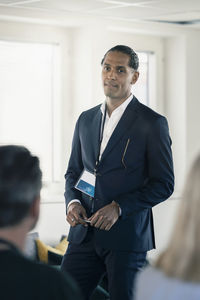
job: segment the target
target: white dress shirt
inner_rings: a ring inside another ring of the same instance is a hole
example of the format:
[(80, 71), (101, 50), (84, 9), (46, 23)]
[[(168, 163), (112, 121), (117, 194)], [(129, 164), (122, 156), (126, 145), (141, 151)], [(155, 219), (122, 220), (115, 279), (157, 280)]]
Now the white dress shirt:
[[(113, 111), (110, 117), (109, 118), (108, 112), (106, 112), (106, 116), (103, 133), (103, 137), (101, 145), (99, 160), (100, 162), (101, 158), (101, 157), (105, 149), (110, 138), (122, 116), (129, 103), (131, 102), (133, 95), (131, 94), (124, 102)], [(106, 102), (104, 102), (101, 106), (100, 108), (102, 112), (102, 124), (103, 122), (105, 112), (105, 108)], [(74, 199), (70, 201), (67, 207), (68, 208), (71, 203), (77, 202), (81, 203), (80, 200), (76, 199)]]
[[(125, 101), (113, 111), (110, 117), (109, 116), (107, 111), (106, 115), (105, 124), (104, 123), (103, 139), (101, 145), (99, 161), (100, 161), (102, 155), (113, 132), (121, 118), (126, 108), (132, 99), (132, 93), (126, 101)], [(105, 106), (106, 102), (104, 102), (101, 106), (100, 108), (102, 112), (102, 119), (103, 121), (105, 110)]]

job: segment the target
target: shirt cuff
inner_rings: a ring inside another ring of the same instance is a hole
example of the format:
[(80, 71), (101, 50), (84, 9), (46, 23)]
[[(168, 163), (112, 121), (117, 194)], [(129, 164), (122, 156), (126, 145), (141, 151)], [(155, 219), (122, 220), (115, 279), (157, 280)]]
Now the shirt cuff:
[(76, 199), (74, 199), (70, 201), (67, 206), (67, 211), (68, 209), (68, 207), (73, 203), (77, 202), (77, 203), (81, 204), (80, 200)]
[(117, 204), (119, 213), (119, 218), (122, 214), (122, 211), (120, 206), (119, 205), (116, 201), (112, 201), (116, 204)]
[(122, 214), (122, 211), (120, 207), (119, 208), (119, 216), (123, 215)]

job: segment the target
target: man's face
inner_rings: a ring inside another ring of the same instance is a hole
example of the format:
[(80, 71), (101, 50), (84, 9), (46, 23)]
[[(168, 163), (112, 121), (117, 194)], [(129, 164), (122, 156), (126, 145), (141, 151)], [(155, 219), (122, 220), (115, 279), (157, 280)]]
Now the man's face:
[(139, 72), (134, 71), (129, 65), (130, 56), (121, 52), (115, 51), (113, 52), (109, 52), (106, 56), (103, 63), (102, 70), (102, 79), (105, 96), (111, 99), (120, 100), (128, 98), (130, 96), (132, 84), (133, 84), (138, 80)]

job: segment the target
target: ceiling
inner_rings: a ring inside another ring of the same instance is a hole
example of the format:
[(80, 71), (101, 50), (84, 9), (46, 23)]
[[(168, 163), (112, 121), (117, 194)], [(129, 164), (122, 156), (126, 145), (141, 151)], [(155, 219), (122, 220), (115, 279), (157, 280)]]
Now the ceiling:
[(200, 0), (20, 0), (0, 0), (0, 19), (5, 20), (25, 20), (33, 22), (44, 22), (48, 20), (52, 24), (56, 22), (61, 25), (67, 25), (67, 21), (74, 19), (74, 24), (70, 24), (75, 25), (77, 19), (86, 19), (93, 18), (103, 20), (101, 19), (106, 19), (130, 21), (161, 22), (174, 24), (178, 24), (182, 26), (200, 28)]

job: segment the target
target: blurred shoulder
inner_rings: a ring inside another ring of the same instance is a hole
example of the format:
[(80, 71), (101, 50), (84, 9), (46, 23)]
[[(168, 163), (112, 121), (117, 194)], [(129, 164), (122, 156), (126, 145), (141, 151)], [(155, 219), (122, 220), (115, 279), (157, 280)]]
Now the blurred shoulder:
[(69, 274), (60, 271), (60, 269), (55, 268), (55, 267), (44, 264), (31, 261), (29, 259), (25, 259), (24, 262), (24, 267), (25, 265), (24, 270), (26, 269), (34, 282), (42, 282), (42, 283), (44, 290), (47, 289), (52, 292), (52, 296), (55, 292), (58, 295), (68, 296), (71, 295), (75, 297), (80, 296), (80, 292), (76, 284)]

